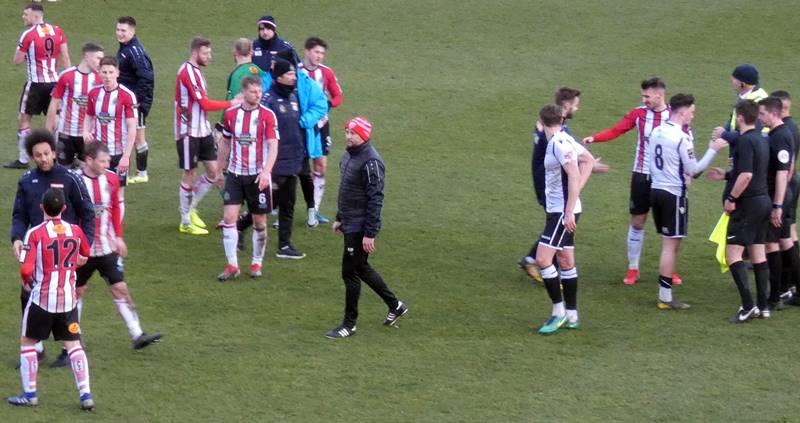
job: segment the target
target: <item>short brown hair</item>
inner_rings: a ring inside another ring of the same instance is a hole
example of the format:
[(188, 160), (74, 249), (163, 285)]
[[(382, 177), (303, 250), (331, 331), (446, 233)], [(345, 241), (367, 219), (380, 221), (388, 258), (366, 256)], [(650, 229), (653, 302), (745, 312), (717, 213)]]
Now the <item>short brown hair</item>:
[(780, 98), (774, 96), (770, 96), (763, 99), (759, 102), (759, 106), (763, 106), (767, 112), (780, 114), (782, 112), (783, 104)]
[(234, 43), (234, 50), (237, 55), (242, 56), (249, 56), (252, 52), (252, 40), (245, 38), (238, 38)]
[(92, 42), (88, 42), (84, 44), (83, 45), (81, 49), (82, 53), (82, 54), (98, 52), (102, 52), (104, 51), (103, 47), (98, 44)]
[(195, 36), (192, 40), (190, 45), (191, 51), (196, 51), (203, 47), (210, 47), (212, 42), (208, 39), (204, 37), (200, 36)]
[(117, 19), (117, 23), (120, 24), (126, 24), (130, 26), (135, 28), (137, 24), (135, 19), (131, 16), (122, 16)]
[(328, 44), (322, 39), (321, 38), (312, 36), (308, 38), (305, 42), (304, 49), (308, 50), (312, 49), (318, 46), (320, 46), (326, 49), (327, 51), (328, 47)]
[(666, 89), (666, 84), (662, 79), (658, 77), (655, 77), (642, 81), (641, 85), (641, 89), (645, 90), (646, 89), (656, 88), (659, 89)]
[(110, 154), (108, 147), (104, 143), (98, 142), (94, 142), (88, 144), (84, 149), (84, 155), (93, 159), (97, 159), (98, 155), (101, 153), (105, 153)]
[(759, 105), (755, 101), (747, 99), (749, 100), (742, 100), (737, 103), (735, 107), (735, 112), (737, 116), (741, 116), (746, 124), (751, 125), (755, 124), (758, 117), (759, 109)]
[(249, 87), (253, 85), (257, 85), (261, 86), (263, 84), (262, 83), (261, 79), (254, 76), (245, 76), (241, 81), (240, 86), (242, 90), (244, 90)]
[(539, 113), (539, 118), (543, 125), (549, 127), (560, 125), (563, 121), (562, 108), (555, 104), (548, 104), (541, 109)]
[(33, 3), (29, 3), (23, 10), (29, 9), (30, 10), (38, 12), (43, 13), (44, 10), (42, 5), (41, 4)]
[(554, 96), (554, 103), (560, 106), (564, 103), (573, 100), (581, 95), (580, 91), (576, 89), (567, 87), (560, 87), (556, 92)]
[(118, 62), (116, 58), (112, 56), (106, 56), (101, 59), (99, 65), (100, 67), (105, 66), (112, 66), (116, 68), (118, 68)]

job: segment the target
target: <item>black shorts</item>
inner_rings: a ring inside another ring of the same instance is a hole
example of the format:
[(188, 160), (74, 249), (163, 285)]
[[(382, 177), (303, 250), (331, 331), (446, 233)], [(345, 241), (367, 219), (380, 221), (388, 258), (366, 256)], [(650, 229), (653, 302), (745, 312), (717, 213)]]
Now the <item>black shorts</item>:
[(111, 160), (109, 170), (110, 170), (116, 173), (118, 177), (120, 182), (120, 186), (123, 187), (127, 186), (127, 172), (123, 173), (117, 172), (117, 168), (122, 157), (121, 153), (120, 155), (115, 155), (111, 156)]
[(49, 107), (52, 92), (56, 84), (54, 83), (40, 83), (26, 82), (21, 95), (19, 112), (28, 115), (45, 115)]
[(747, 246), (755, 244), (764, 244), (766, 240), (771, 210), (771, 203), (770, 198), (766, 195), (762, 195), (756, 197), (742, 198), (737, 201), (736, 206), (736, 210), (730, 215), (730, 219), (727, 230), (727, 243), (734, 245)]
[(146, 119), (149, 114), (149, 112), (151, 105), (149, 104), (141, 103), (136, 106), (138, 111), (137, 115), (138, 115), (137, 129), (146, 129)]
[(665, 238), (682, 238), (686, 236), (688, 231), (688, 198), (681, 196), (677, 196), (667, 191), (659, 189), (653, 189), (651, 192), (651, 202), (653, 217), (657, 232)]
[(84, 138), (77, 136), (70, 136), (59, 134), (57, 146), (57, 158), (59, 163), (65, 166), (71, 166), (74, 162), (76, 158), (81, 161), (84, 161)]
[(238, 175), (228, 172), (225, 177), (225, 182), (223, 196), (224, 205), (240, 205), (245, 201), (251, 214), (262, 215), (268, 213), (272, 210), (272, 196), (271, 183), (265, 191), (259, 191), (256, 179), (257, 175)]
[(177, 140), (178, 167), (184, 170), (188, 170), (196, 168), (199, 161), (217, 161), (217, 147), (212, 136), (210, 135), (200, 138), (186, 136), (181, 139)]
[(630, 199), (629, 208), (630, 214), (637, 215), (646, 214), (650, 209), (651, 203), (650, 205), (651, 180), (650, 175), (636, 172), (633, 171), (631, 180)]
[(791, 238), (791, 223), (785, 216), (785, 210), (784, 215), (781, 227), (775, 227), (770, 220), (768, 227), (766, 238), (766, 242), (771, 243), (777, 243), (781, 239), (787, 239)]
[(330, 122), (328, 121), (320, 130), (321, 146), (323, 155), (328, 157), (332, 144), (332, 139), (330, 135)]
[[(568, 232), (563, 224), (563, 213), (547, 213), (545, 227), (540, 237), (539, 244), (548, 246), (557, 250), (568, 249), (574, 249), (574, 232), (572, 233)], [(576, 213), (575, 216), (576, 224), (580, 217), (580, 213)]]
[(51, 313), (38, 306), (29, 300), (23, 312), (22, 325), (22, 336), (41, 341), (48, 339), (51, 332), (55, 341), (73, 341), (80, 340), (80, 328), (78, 317), (77, 308), (65, 313)]
[(83, 266), (77, 268), (76, 275), (76, 286), (80, 287), (86, 285), (95, 271), (98, 271), (101, 277), (105, 280), (108, 285), (113, 285), (117, 283), (124, 282), (124, 270), (122, 262), (116, 253), (112, 253), (107, 255), (94, 257), (89, 257), (87, 263)]

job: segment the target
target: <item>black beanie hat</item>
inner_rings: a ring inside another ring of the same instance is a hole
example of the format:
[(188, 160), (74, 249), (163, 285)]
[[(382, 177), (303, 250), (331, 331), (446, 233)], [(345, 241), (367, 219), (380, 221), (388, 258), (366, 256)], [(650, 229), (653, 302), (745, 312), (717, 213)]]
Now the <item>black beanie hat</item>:
[(736, 66), (732, 74), (733, 77), (742, 82), (748, 85), (758, 85), (759, 81), (759, 74), (757, 69), (754, 65), (750, 64), (742, 64), (737, 66)]
[(290, 71), (294, 71), (295, 69), (293, 65), (288, 61), (278, 58), (273, 62), (273, 66), (271, 70), (272, 79), (276, 79), (281, 76)]

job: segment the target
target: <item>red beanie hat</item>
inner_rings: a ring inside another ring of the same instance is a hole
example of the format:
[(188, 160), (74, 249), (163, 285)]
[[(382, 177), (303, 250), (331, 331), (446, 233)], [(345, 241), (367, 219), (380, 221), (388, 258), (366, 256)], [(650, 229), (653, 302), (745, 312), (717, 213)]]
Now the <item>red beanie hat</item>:
[(361, 139), (365, 141), (369, 141), (372, 129), (372, 125), (366, 118), (360, 117), (354, 117), (347, 121), (345, 128), (351, 130), (357, 134), (358, 134)]

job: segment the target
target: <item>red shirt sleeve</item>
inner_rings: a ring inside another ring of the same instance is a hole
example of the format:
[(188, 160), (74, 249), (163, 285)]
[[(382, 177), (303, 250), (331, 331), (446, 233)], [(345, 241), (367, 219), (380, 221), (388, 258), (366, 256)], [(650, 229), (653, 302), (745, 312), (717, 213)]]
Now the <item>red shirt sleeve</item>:
[(23, 247), (23, 252), (21, 257), (22, 263), (20, 270), (20, 275), (23, 281), (27, 282), (31, 280), (34, 272), (37, 259), (37, 254), (38, 238), (35, 233), (31, 233)]
[(612, 140), (624, 134), (632, 129), (636, 123), (636, 109), (633, 109), (627, 114), (613, 127), (597, 133), (593, 137), (595, 142), (603, 142)]
[(326, 91), (330, 94), (330, 99), (331, 107), (335, 108), (341, 105), (342, 101), (342, 91), (337, 79), (333, 71), (328, 69), (328, 76), (325, 81), (326, 86), (325, 87)]
[(135, 100), (133, 94), (124, 96), (123, 109), (123, 114), (126, 119), (136, 117), (134, 106)]
[[(88, 257), (90, 256), (91, 252), (89, 241), (87, 237), (80, 227), (76, 225), (72, 225), (72, 229), (75, 236), (80, 240), (79, 253), (81, 256)], [(77, 256), (73, 259), (77, 260)]]
[(227, 109), (233, 105), (231, 101), (221, 101), (211, 100), (206, 97), (203, 97), (197, 100), (203, 110), (207, 112), (211, 111), (215, 111)]
[(278, 138), (278, 136), (276, 128), (277, 124), (276, 122), (276, 118), (273, 112), (270, 110), (265, 113), (266, 118), (265, 131), (264, 130), (265, 136), (265, 140), (276, 139)]
[(57, 36), (59, 44), (66, 43), (68, 42), (67, 38), (63, 31), (62, 31), (60, 27), (55, 27), (56, 36)]
[(120, 190), (120, 181), (116, 174), (109, 172), (107, 175), (110, 187), (111, 201), (111, 206), (110, 211), (112, 223), (116, 236), (121, 238), (124, 236), (123, 232), (121, 199)]
[(29, 46), (32, 41), (32, 35), (34, 31), (29, 31), (23, 35), (20, 39), (18, 47), (19, 52), (27, 53)]

